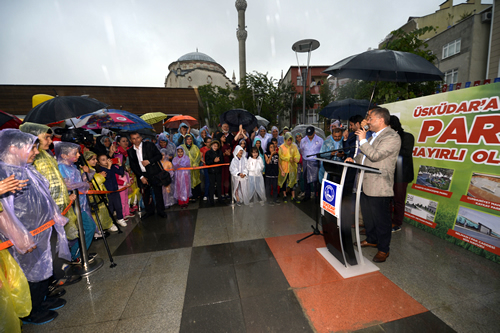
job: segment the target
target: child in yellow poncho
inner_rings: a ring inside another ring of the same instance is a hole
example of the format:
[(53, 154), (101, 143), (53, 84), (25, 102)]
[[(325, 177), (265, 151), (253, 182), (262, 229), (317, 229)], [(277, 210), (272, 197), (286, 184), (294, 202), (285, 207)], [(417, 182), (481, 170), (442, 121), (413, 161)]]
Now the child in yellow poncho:
[[(93, 173), (94, 184), (97, 183), (98, 187), (93, 185), (93, 190), (99, 190), (106, 191), (106, 187), (104, 185), (106, 178), (94, 169), (97, 163), (97, 156), (94, 152), (90, 151), (84, 152), (84, 157), (90, 169), (89, 176), (92, 181), (92, 175)], [(98, 213), (99, 217), (103, 230), (110, 229), (108, 230), (114, 232), (118, 231), (117, 227), (114, 224), (104, 203), (100, 203), (98, 206)], [(94, 202), (94, 195), (89, 195), (90, 205)], [(94, 221), (97, 221), (96, 217), (94, 213), (92, 213)]]
[(300, 160), (301, 156), (298, 148), (294, 142), (291, 133), (287, 132), (285, 135), (284, 142), (279, 148), (279, 164), (280, 172), (278, 178), (278, 183), (283, 193), (283, 200), (285, 204), (287, 201), (287, 191), (290, 189), (293, 202), (295, 199), (295, 191), (294, 189), (297, 183), (297, 164)]
[[(200, 166), (201, 158), (201, 153), (198, 147), (194, 144), (194, 140), (191, 134), (187, 134), (184, 139), (184, 143), (182, 146), (184, 150), (187, 154), (190, 160), (191, 167), (196, 167)], [(196, 201), (196, 199), (200, 197), (201, 192), (200, 187), (201, 181), (200, 174), (200, 170), (191, 170), (190, 175), (191, 173), (191, 179), (192, 197), (191, 201)]]

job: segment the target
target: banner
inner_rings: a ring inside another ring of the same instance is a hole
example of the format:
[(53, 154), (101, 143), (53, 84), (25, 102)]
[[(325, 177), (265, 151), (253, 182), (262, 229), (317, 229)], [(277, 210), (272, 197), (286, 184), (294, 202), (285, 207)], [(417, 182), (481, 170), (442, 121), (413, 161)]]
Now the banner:
[(328, 212), (339, 219), (339, 215), (340, 217), (339, 210), (341, 206), (342, 191), (342, 187), (338, 184), (328, 180), (324, 179), (322, 183), (321, 192), (321, 201), (320, 205), (322, 209)]
[(459, 90), (383, 105), (393, 114), (398, 115), (405, 131), (413, 134), (415, 141), (413, 152), (414, 182), (408, 186), (405, 210), (405, 221), (428, 231), (437, 236), (462, 246), (500, 264), (500, 82), (486, 85)]

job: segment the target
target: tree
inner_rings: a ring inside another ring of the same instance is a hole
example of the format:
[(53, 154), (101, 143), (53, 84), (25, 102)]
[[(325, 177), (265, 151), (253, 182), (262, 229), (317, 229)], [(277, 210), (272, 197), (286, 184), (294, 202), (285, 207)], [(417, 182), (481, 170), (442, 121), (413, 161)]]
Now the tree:
[(288, 111), (290, 108), (289, 94), (287, 93), (292, 89), (291, 85), (278, 85), (278, 80), (265, 74), (257, 72), (247, 73), (241, 83), (239, 89), (235, 90), (228, 88), (217, 87), (210, 84), (198, 87), (198, 90), (206, 113), (207, 106), (210, 114), (210, 125), (214, 126), (218, 124), (220, 115), (226, 111), (236, 108), (242, 108), (256, 115), (259, 115), (257, 104), (260, 98), (261, 104), (260, 115), (270, 121), (270, 125), (276, 124), (278, 115)]
[[(382, 104), (433, 94), (436, 90), (438, 82), (423, 82), (415, 83), (393, 82), (377, 82), (373, 103)], [(390, 50), (394, 50), (413, 53), (422, 57), (432, 63), (436, 61), (437, 57), (427, 50), (428, 44), (419, 37), (430, 31), (437, 31), (433, 26), (427, 26), (410, 32), (406, 32), (400, 29), (391, 32), (392, 37), (385, 43), (384, 48)], [(337, 99), (353, 98), (360, 99), (369, 99), (375, 83), (374, 82), (360, 81), (354, 80), (337, 89)]]

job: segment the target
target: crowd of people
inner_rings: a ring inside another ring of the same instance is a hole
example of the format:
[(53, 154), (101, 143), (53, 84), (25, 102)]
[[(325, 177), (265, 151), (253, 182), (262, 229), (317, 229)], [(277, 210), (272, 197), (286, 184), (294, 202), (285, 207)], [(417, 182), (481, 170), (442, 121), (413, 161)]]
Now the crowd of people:
[[(249, 133), (241, 125), (238, 131), (230, 132), (228, 124), (222, 124), (220, 129), (212, 131), (205, 125), (195, 137), (189, 125), (182, 123), (175, 134), (165, 132), (153, 138), (146, 137), (135, 131), (126, 136), (106, 131), (94, 138), (94, 143), (77, 143), (60, 141), (50, 127), (26, 122), (17, 129), (0, 130), (0, 238), (13, 244), (8, 253), (1, 251), (0, 262), (0, 301), (5, 303), (3, 315), (15, 322), (44, 324), (57, 318), (57, 310), (66, 304), (63, 287), (81, 281), (81, 276), (67, 274), (69, 266), (82, 263), (79, 238), (84, 237), (87, 248), (96, 240), (127, 226), (127, 220), (143, 207), (140, 217), (143, 221), (154, 215), (165, 218), (169, 208), (177, 204), (183, 209), (198, 199), (208, 205), (233, 202), (238, 206), (260, 204), (273, 205), (290, 202), (301, 203), (319, 195), (321, 181), (325, 176), (325, 167), (316, 158), (353, 162), (380, 168), (382, 175), (364, 174), (362, 206), (367, 238), (361, 245), (379, 247), (375, 261), (385, 261), (389, 254), (390, 233), (400, 229), (403, 217), (406, 186), (413, 180), (412, 152), (414, 136), (403, 131), (398, 117), (390, 116), (388, 110), (379, 108), (369, 111), (366, 117), (356, 116), (350, 117), (348, 130), (339, 120), (331, 123), (329, 136), (324, 139), (317, 135), (315, 126), (308, 126), (304, 134), (292, 134), (286, 126), (281, 132), (274, 126), (269, 132), (262, 126)], [(78, 198), (84, 230), (78, 230), (76, 214), (72, 204)], [(165, 172), (169, 172), (171, 183), (164, 187), (158, 176)], [(31, 301), (18, 306), (20, 294), (30, 294)], [(89, 194), (89, 190), (106, 191), (106, 194)], [(23, 275), (12, 286), (13, 275)], [(96, 254), (89, 253), (89, 261), (94, 260)], [(31, 230), (43, 230), (37, 234), (30, 234)]]

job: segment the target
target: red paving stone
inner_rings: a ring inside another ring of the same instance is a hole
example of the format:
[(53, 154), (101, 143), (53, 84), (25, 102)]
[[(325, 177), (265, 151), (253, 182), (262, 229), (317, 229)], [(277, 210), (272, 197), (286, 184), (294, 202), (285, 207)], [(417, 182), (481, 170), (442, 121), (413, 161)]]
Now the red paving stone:
[(372, 273), (347, 279), (343, 279), (323, 257), (317, 252), (316, 248), (325, 246), (323, 239), (318, 236), (313, 236), (297, 245), (296, 240), (308, 234), (301, 234), (287, 236), (268, 238), (266, 240), (290, 285), (294, 290), (303, 308), (317, 332), (338, 332), (355, 330), (395, 320), (425, 312), (428, 310), (379, 272)]

